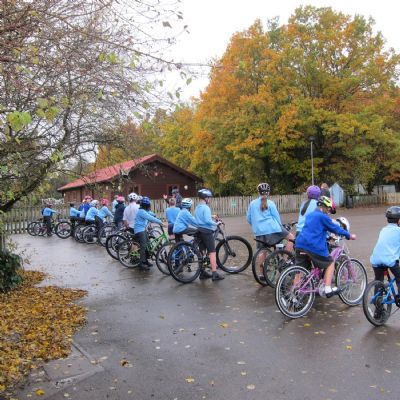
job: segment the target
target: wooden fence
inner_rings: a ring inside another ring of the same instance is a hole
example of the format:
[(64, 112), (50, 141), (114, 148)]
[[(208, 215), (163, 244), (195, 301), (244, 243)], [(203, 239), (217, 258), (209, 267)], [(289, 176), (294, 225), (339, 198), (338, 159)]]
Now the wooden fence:
[[(41, 217), (41, 206), (21, 206), (12, 210), (3, 216), (4, 230), (6, 234), (13, 234), (25, 232), (28, 224), (33, 221)], [(224, 217), (229, 216), (245, 216), (250, 202), (257, 197), (245, 196), (235, 196), (231, 197), (217, 197), (211, 199), (210, 204), (213, 214), (217, 214)], [(353, 196), (353, 206), (360, 206), (386, 204), (400, 204), (400, 193), (385, 193), (381, 195), (367, 195)], [(280, 213), (298, 212), (301, 202), (305, 199), (304, 195), (283, 195), (269, 197), (275, 202)], [(167, 205), (164, 200), (152, 200), (152, 209), (160, 219), (165, 217), (164, 212)], [(68, 218), (69, 212), (69, 205), (57, 205), (52, 207), (57, 210), (60, 216)], [(194, 199), (194, 208), (197, 204), (198, 199)]]

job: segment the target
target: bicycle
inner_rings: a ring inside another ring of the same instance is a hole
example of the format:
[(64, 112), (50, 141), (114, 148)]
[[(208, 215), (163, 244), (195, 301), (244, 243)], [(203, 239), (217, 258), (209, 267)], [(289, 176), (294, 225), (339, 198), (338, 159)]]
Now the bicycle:
[(387, 266), (385, 269), (385, 276), (389, 282), (385, 282), (375, 280), (369, 283), (364, 293), (363, 300), (363, 312), (369, 322), (375, 326), (382, 326), (387, 322), (391, 314), (392, 306), (394, 303), (398, 308), (393, 314), (397, 312), (400, 306), (400, 299), (399, 292), (396, 292), (395, 278), (390, 278), (389, 269)]
[[(123, 265), (128, 268), (132, 268), (137, 267), (140, 263), (140, 244), (134, 239), (134, 235), (130, 235), (120, 242), (117, 247), (117, 253), (118, 259), (121, 263)], [(164, 244), (168, 242), (168, 236), (162, 227), (162, 234), (156, 237), (150, 237), (146, 245), (146, 250), (148, 257), (153, 258), (157, 255), (158, 251), (162, 246)]]
[[(313, 305), (315, 298), (317, 292), (322, 294), (324, 289), (323, 282), (323, 277), (324, 271), (313, 264), (310, 259), (311, 271), (301, 266), (291, 266), (284, 270), (281, 274), (276, 285), (275, 296), (276, 303), (281, 313), (290, 318), (298, 318), (306, 315)], [(332, 258), (336, 260), (341, 256), (346, 255), (346, 259), (341, 264), (335, 272), (335, 282), (340, 291), (338, 295), (342, 302), (350, 306), (354, 306), (358, 304), (362, 301), (367, 281), (367, 274), (365, 268), (362, 263), (358, 260), (350, 258), (341, 245), (334, 248), (331, 254)]]
[[(175, 244), (170, 250), (168, 257), (168, 265), (169, 271), (172, 277), (179, 282), (184, 283), (190, 283), (194, 281), (206, 267), (209, 263), (209, 257), (203, 254), (201, 241), (197, 232), (192, 242), (183, 241)], [(252, 257), (252, 252), (251, 245), (243, 238), (239, 236), (226, 236), (223, 229), (224, 223), (218, 218), (217, 229), (214, 234), (214, 239), (218, 241), (216, 248), (216, 255), (217, 267), (228, 273), (234, 274), (242, 272), (250, 265)]]
[[(284, 249), (286, 240), (285, 239), (273, 245), (270, 244), (258, 239), (253, 239), (257, 242), (261, 243), (262, 245), (255, 253), (252, 262), (252, 272), (256, 282), (263, 286), (268, 286), (275, 287), (277, 274), (279, 272), (285, 267), (291, 265), (294, 260), (294, 254)], [(298, 223), (296, 222), (292, 222), (282, 225), (289, 233), (293, 227)], [(277, 259), (272, 258), (268, 259), (268, 263), (266, 266), (267, 257), (275, 251), (279, 251), (275, 254)]]

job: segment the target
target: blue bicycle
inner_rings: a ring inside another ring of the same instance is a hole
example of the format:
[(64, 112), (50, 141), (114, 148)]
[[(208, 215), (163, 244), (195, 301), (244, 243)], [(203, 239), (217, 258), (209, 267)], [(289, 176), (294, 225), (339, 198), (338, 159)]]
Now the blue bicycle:
[(366, 317), (370, 323), (376, 326), (384, 325), (388, 320), (390, 316), (393, 303), (399, 308), (400, 306), (400, 298), (396, 289), (395, 279), (391, 278), (387, 267), (385, 270), (385, 276), (388, 282), (375, 280), (369, 283), (363, 295), (363, 310)]

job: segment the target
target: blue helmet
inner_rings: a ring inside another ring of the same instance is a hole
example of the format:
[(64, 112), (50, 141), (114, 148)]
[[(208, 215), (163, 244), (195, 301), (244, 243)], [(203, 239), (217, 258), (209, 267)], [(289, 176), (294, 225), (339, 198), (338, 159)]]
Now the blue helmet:
[(199, 198), (203, 199), (207, 198), (212, 197), (212, 192), (208, 189), (203, 188), (198, 191), (198, 194)]
[(140, 201), (141, 206), (142, 205), (146, 205), (149, 206), (151, 203), (151, 201), (149, 197), (144, 196)]

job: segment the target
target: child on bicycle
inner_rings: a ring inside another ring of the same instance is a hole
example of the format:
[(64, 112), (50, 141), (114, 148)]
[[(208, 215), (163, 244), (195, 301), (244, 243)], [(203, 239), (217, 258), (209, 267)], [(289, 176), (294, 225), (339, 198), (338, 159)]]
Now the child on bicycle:
[(117, 200), (117, 203), (115, 207), (114, 218), (114, 223), (119, 230), (123, 227), (123, 218), (125, 207), (125, 198), (122, 196), (118, 196), (116, 200)]
[(379, 234), (378, 240), (371, 255), (370, 260), (374, 271), (375, 279), (376, 280), (383, 282), (385, 269), (389, 268), (395, 278), (398, 289), (400, 292), (400, 268), (399, 264), (400, 252), (400, 206), (393, 206), (388, 208), (385, 214), (388, 224), (382, 228)]
[(164, 226), (163, 225), (162, 221), (155, 217), (150, 212), (151, 202), (149, 197), (143, 196), (140, 202), (140, 207), (136, 215), (134, 225), (134, 229), (135, 235), (140, 245), (140, 261), (139, 268), (143, 270), (148, 270), (153, 264), (147, 258), (146, 246), (149, 239), (147, 233), (146, 228), (149, 221), (159, 224), (160, 226)]
[(98, 207), (99, 203), (98, 200), (92, 200), (89, 204), (89, 208), (87, 212), (86, 211), (85, 219), (86, 223), (95, 223), (96, 219), (96, 217), (98, 214)]
[(176, 220), (177, 216), (180, 211), (180, 208), (176, 207), (176, 199), (172, 197), (172, 198), (169, 199), (169, 207), (166, 208), (165, 213), (166, 218), (168, 222), (168, 234), (170, 239), (174, 239), (173, 230), (174, 224)]
[(216, 231), (216, 223), (212, 219), (211, 211), (208, 205), (209, 201), (212, 196), (212, 192), (206, 188), (198, 190), (199, 202), (195, 210), (195, 217), (199, 232), (199, 236), (209, 255), (210, 263), (212, 274), (207, 271), (203, 270), (199, 278), (201, 279), (212, 278), (212, 281), (216, 281), (224, 279), (217, 271), (216, 252), (214, 234), (215, 229)]
[[(176, 242), (179, 242), (183, 240), (183, 234), (193, 234), (197, 232), (197, 223), (195, 219), (190, 212), (193, 203), (192, 199), (188, 198), (184, 198), (181, 203), (182, 208), (179, 212), (173, 226), (173, 233), (175, 237)], [(195, 228), (191, 228), (191, 226)]]
[(103, 225), (106, 218), (106, 217), (110, 217), (112, 219), (114, 218), (113, 214), (111, 212), (108, 208), (109, 201), (107, 200), (109, 199), (102, 199), (100, 203), (101, 205), (101, 207), (98, 212), (97, 218), (99, 219), (98, 226), (100, 227)]
[(70, 203), (70, 208), (69, 213), (71, 224), (72, 229), (74, 230), (76, 222), (79, 221), (80, 216), (80, 212), (79, 210), (75, 208), (75, 204), (74, 203)]
[(336, 287), (331, 287), (334, 270), (334, 262), (328, 251), (327, 238), (327, 233), (332, 232), (353, 240), (357, 237), (350, 233), (339, 225), (334, 223), (328, 215), (330, 213), (332, 205), (331, 199), (325, 196), (321, 196), (318, 200), (316, 209), (306, 217), (304, 226), (296, 239), (295, 245), (296, 249), (296, 265), (302, 266), (308, 268), (310, 259), (316, 267), (325, 270), (324, 277), (324, 294), (329, 298), (340, 293), (340, 289)]
[(46, 207), (42, 209), (43, 220), (46, 226), (47, 234), (48, 237), (52, 236), (52, 231), (51, 222), (53, 214), (57, 213), (57, 211), (52, 209), (51, 210), (51, 205), (48, 203), (46, 203), (45, 206)]
[(321, 194), (321, 190), (318, 186), (314, 185), (308, 187), (306, 192), (308, 199), (302, 202), (299, 213), (298, 220), (296, 227), (296, 237), (300, 233), (304, 225), (305, 221), (307, 215), (314, 211), (317, 207), (317, 201)]

